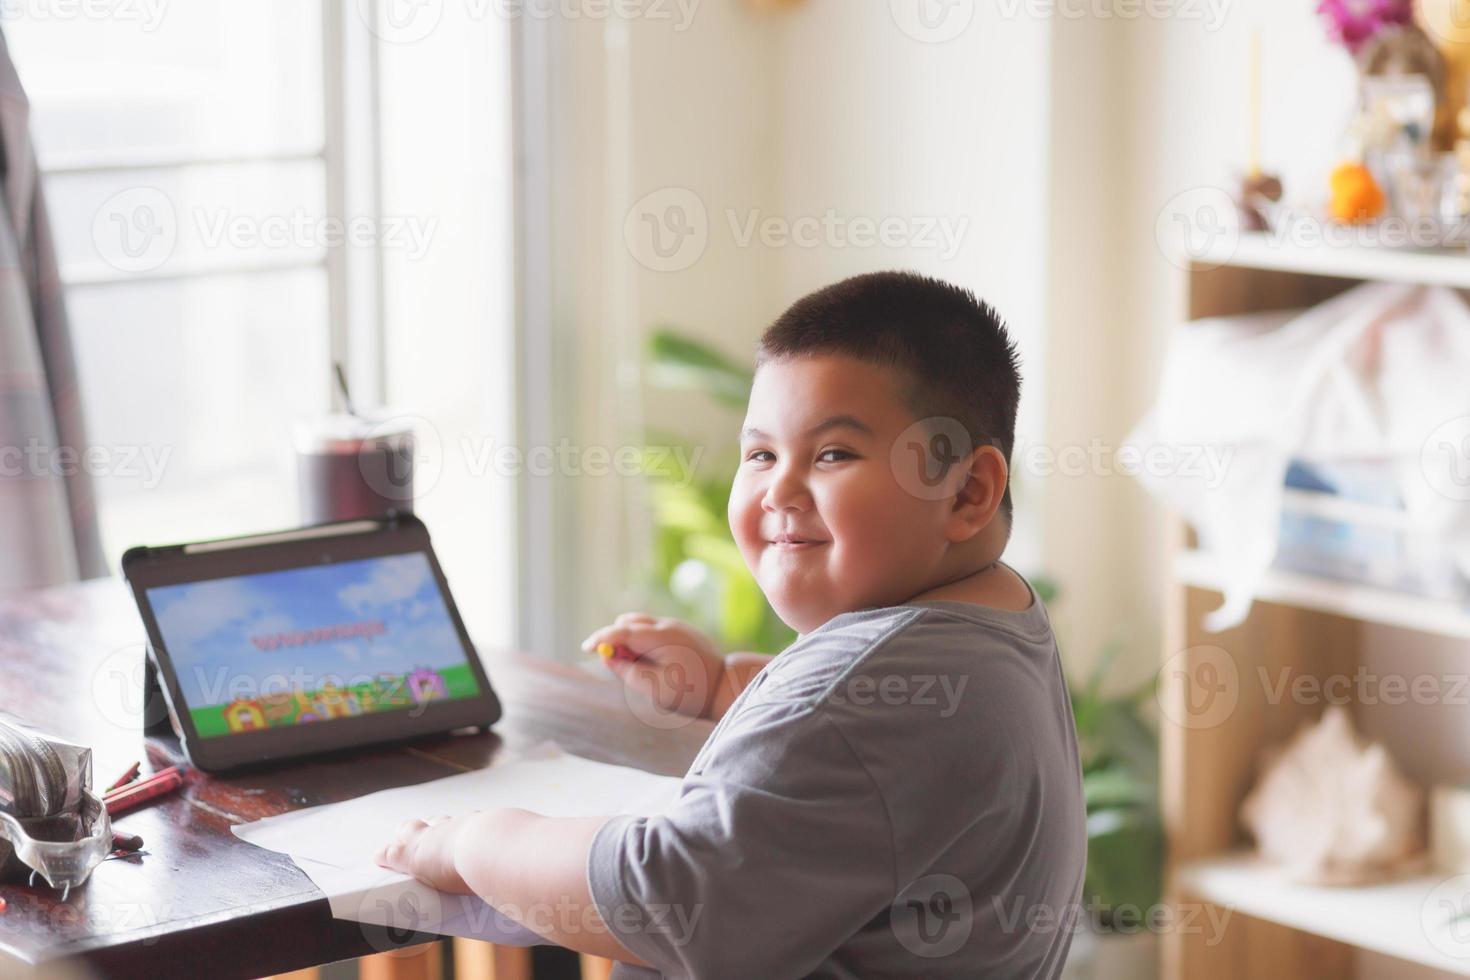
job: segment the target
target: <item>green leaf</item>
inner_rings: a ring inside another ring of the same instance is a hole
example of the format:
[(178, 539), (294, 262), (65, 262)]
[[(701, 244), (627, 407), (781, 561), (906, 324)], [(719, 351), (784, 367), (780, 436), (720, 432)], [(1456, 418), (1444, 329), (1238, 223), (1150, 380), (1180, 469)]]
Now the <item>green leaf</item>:
[(1083, 787), (1087, 811), (1091, 813), (1105, 809), (1121, 807), (1151, 807), (1156, 799), (1155, 788), (1148, 783), (1134, 778), (1125, 767), (1113, 766), (1084, 774)]
[(722, 637), (727, 649), (750, 650), (756, 643), (767, 608), (766, 601), (756, 582), (742, 569), (742, 574), (730, 574), (726, 576), (722, 608), (723, 618)]
[(1086, 873), (1086, 894), (1099, 906), (1103, 922), (1140, 915), (1160, 901), (1162, 890), (1163, 840), (1161, 825), (1151, 814), (1132, 808), (1105, 809), (1088, 817), (1088, 865)]
[(719, 401), (741, 409), (747, 405), (753, 380), (753, 371), (732, 361), (713, 347), (662, 328), (650, 337), (648, 348), (649, 357), (647, 377), (650, 383), (666, 388), (686, 390), (703, 390)]
[(1123, 648), (1120, 643), (1114, 641), (1106, 644), (1095, 665), (1088, 680), (1086, 691), (1089, 700), (1095, 700), (1101, 697), (1103, 685), (1107, 674)]
[(1029, 581), (1044, 605), (1050, 605), (1060, 596), (1060, 588), (1055, 579), (1045, 575), (1039, 575), (1030, 577)]
[(1109, 702), (1099, 716), (1094, 734), (1099, 744), (1104, 747), (1105, 757), (1123, 766), (1137, 782), (1156, 787), (1158, 783), (1158, 742), (1156, 734), (1128, 703), (1120, 701)]
[(656, 519), (661, 527), (687, 534), (702, 533), (718, 533), (723, 525), (723, 514), (718, 517), (711, 513), (704, 499), (696, 488), (669, 484), (656, 484), (651, 494)]

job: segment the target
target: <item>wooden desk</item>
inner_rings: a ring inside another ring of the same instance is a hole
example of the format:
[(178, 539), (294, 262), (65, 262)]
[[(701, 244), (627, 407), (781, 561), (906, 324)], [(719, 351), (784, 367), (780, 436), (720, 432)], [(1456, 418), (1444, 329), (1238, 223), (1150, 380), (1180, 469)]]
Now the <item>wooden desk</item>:
[[(332, 918), (325, 897), (287, 857), (237, 840), (229, 829), (234, 824), (485, 766), (500, 750), (553, 738), (573, 754), (671, 775), (682, 775), (712, 728), (706, 721), (662, 731), (640, 721), (625, 702), (621, 687), (595, 673), (522, 655), (485, 655), (486, 669), (507, 710), (492, 734), (442, 739), (386, 750), (372, 750), (227, 778), (195, 774), (181, 794), (118, 818), (118, 828), (144, 837), (147, 854), (135, 859), (105, 861), (65, 904), (44, 885), (0, 884), (8, 908), (0, 917), (0, 975), (9, 956), (33, 963), (75, 958), (107, 977), (208, 976), (216, 980), (273, 974), (402, 947), (379, 929)], [(123, 582), (101, 580), (80, 585), (0, 596), (0, 707), (59, 735), (94, 747), (95, 781), (104, 787), (135, 760), (143, 760), (145, 772), (184, 761), (175, 737), (144, 738), (137, 726), (144, 630)]]

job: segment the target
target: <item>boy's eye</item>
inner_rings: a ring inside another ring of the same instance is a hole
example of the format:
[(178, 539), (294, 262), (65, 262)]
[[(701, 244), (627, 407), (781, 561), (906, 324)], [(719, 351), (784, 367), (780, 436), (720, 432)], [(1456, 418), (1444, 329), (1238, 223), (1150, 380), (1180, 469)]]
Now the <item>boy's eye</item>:
[(766, 450), (753, 450), (746, 454), (746, 460), (750, 462), (769, 462), (774, 460), (774, 454)]
[(819, 454), (818, 461), (823, 462), (832, 463), (850, 460), (857, 458), (853, 453), (840, 449), (828, 449)]

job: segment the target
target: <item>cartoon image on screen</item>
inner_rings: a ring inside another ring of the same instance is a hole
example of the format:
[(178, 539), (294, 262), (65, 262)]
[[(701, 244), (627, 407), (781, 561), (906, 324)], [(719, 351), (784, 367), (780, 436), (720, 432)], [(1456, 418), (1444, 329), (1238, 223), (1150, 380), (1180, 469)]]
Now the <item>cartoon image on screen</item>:
[(321, 722), (373, 712), (408, 709), (436, 700), (475, 697), (481, 692), (425, 555), (414, 553), (148, 589), (148, 595), (195, 727), (201, 737), (214, 737), (278, 727)]

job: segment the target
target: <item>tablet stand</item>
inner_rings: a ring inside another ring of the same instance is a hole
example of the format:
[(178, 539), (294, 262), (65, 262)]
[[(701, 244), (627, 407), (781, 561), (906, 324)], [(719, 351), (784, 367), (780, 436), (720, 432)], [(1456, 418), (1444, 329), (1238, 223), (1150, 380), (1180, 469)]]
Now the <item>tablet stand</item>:
[(143, 731), (145, 735), (153, 736), (172, 735), (173, 731), (168, 714), (167, 704), (158, 678), (151, 649), (144, 654), (143, 702)]

